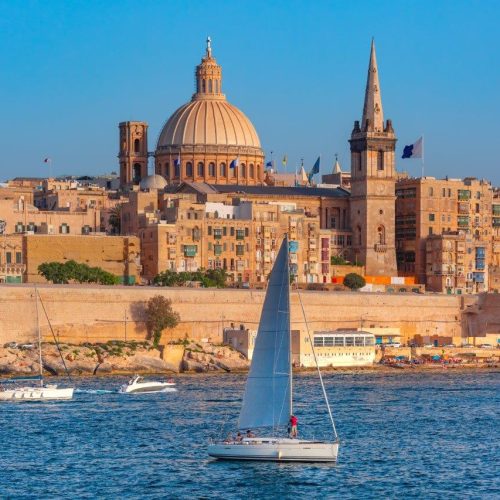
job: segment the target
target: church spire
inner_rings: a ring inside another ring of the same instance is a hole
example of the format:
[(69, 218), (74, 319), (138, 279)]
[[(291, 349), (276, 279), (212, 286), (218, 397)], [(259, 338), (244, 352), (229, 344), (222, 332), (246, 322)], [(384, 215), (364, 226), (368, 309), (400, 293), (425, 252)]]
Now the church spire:
[(362, 120), (361, 125), (362, 130), (380, 132), (384, 132), (384, 120), (378, 72), (374, 39), (372, 39), (370, 57), (367, 80)]

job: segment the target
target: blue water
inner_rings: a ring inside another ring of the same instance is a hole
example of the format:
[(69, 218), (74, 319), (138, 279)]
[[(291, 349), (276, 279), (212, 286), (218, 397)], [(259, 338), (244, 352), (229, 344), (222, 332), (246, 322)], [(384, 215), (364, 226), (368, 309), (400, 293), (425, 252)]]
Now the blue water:
[[(7, 498), (331, 498), (500, 498), (499, 427), (500, 378), (498, 373), (396, 373), (392, 374), (325, 374), (325, 381), (342, 441), (338, 465), (215, 462), (206, 456), (206, 447), (209, 436), (221, 430), (224, 422), (236, 420), (245, 379), (244, 375), (192, 376), (178, 377), (178, 393), (132, 396), (102, 391), (115, 391), (126, 379), (120, 377), (76, 380), (79, 390), (72, 402), (8, 404), (0, 405), (0, 498)], [(309, 374), (295, 377), (296, 405), (300, 432), (318, 436), (328, 425), (317, 379)]]

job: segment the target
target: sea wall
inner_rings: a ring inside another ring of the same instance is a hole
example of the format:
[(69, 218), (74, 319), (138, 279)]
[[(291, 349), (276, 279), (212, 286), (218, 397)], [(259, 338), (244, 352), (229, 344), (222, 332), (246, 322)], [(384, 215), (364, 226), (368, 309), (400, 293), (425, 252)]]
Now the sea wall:
[[(174, 308), (181, 315), (181, 323), (174, 329), (165, 333), (164, 339), (210, 339), (213, 343), (222, 341), (222, 327), (243, 325), (254, 330), (258, 323), (265, 292), (254, 290), (140, 287), (68, 285), (41, 285), (37, 286), (42, 301), (38, 305), (41, 330), (45, 341), (52, 340), (52, 331), (60, 341), (68, 343), (103, 342), (110, 340), (144, 340), (147, 335), (144, 312), (147, 299), (159, 294), (171, 299)], [(474, 335), (480, 335), (484, 329), (490, 330), (493, 323), (500, 324), (500, 295), (459, 297), (443, 295), (365, 293), (302, 291), (301, 296), (310, 330), (379, 326), (399, 327), (404, 341), (417, 335), (456, 338), (467, 336), (473, 322)], [(36, 308), (33, 285), (0, 285), (0, 343), (33, 341), (36, 335)], [(292, 329), (304, 329), (305, 325), (298, 297), (294, 291), (291, 298), (292, 308)], [(466, 321), (463, 311), (472, 309), (478, 312), (466, 315), (473, 318)], [(488, 318), (488, 322), (481, 321), (482, 317)]]

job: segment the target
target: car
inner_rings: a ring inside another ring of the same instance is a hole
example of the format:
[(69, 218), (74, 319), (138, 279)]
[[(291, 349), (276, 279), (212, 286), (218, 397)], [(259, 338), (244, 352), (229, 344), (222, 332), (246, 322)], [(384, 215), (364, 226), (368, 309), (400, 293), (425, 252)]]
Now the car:
[(486, 344), (483, 344), (479, 345), (479, 347), (484, 349), (488, 349), (492, 348), (492, 345), (490, 344), (484, 343)]
[(427, 348), (433, 348), (435, 347), (434, 344), (426, 344), (422, 347)]
[(388, 347), (398, 348), (401, 347), (401, 343), (397, 342), (389, 342), (391, 343), (386, 343), (385, 346)]
[(4, 344), (4, 346), (2, 347), (6, 348), (17, 349), (18, 347), (18, 343), (16, 342), (11, 342)]
[(476, 347), (472, 344), (469, 343), (462, 345), (462, 348), (472, 348)]
[(455, 344), (445, 344), (447, 345), (443, 345), (443, 347), (448, 348), (454, 348), (456, 347)]
[(35, 348), (35, 345), (31, 343), (26, 343), (25, 344), (21, 344), (17, 347), (20, 349), (25, 350), (30, 350)]

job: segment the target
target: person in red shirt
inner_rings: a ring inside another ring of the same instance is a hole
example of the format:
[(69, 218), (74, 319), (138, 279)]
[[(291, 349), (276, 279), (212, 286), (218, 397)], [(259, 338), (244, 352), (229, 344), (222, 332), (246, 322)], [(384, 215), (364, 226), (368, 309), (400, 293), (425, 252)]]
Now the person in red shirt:
[(290, 437), (293, 438), (297, 438), (297, 431), (298, 419), (295, 415), (291, 415), (290, 420), (290, 426), (291, 430), (290, 431)]

